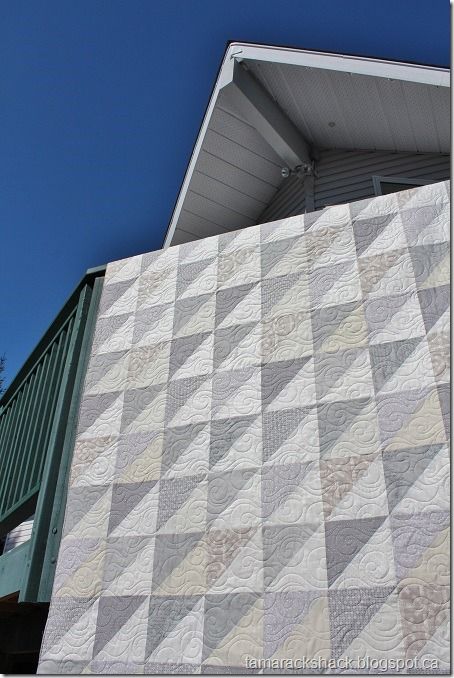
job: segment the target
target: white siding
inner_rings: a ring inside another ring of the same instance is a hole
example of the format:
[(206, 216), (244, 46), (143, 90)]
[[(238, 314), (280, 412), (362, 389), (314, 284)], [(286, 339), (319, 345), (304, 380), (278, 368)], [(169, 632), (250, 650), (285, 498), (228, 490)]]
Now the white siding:
[(196, 164), (189, 189), (186, 195), (172, 244), (177, 244), (202, 237), (255, 224), (260, 213), (264, 210), (280, 184), (282, 161), (252, 126), (242, 119), (222, 93), (214, 110), (205, 136), (204, 143)]
[(34, 520), (33, 516), (31, 518), (25, 521), (11, 531), (7, 535), (3, 552), (10, 551), (21, 544), (24, 543), (30, 539)]

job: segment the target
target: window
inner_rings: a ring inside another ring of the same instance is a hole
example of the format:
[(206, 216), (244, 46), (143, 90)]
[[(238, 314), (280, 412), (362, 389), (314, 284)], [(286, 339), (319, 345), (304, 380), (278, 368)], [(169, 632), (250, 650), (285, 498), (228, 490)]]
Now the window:
[(432, 180), (421, 180), (399, 177), (387, 177), (374, 175), (372, 178), (374, 190), (376, 196), (388, 194), (432, 183)]

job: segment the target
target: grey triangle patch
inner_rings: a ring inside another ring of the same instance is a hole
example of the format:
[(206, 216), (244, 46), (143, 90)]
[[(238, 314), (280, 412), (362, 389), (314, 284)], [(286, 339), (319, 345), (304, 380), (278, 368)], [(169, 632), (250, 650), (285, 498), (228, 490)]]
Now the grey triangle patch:
[(166, 421), (170, 422), (179, 410), (206, 380), (206, 375), (199, 376), (176, 380), (168, 383), (167, 388)]
[(327, 522), (325, 526), (327, 569), (328, 586), (331, 587), (355, 557), (375, 533), (385, 520), (384, 517), (351, 520), (344, 520)]
[(196, 334), (185, 337), (177, 338), (172, 338), (171, 346), (169, 368), (169, 378), (172, 378), (173, 376), (197, 350), (205, 340), (212, 334), (208, 332), (206, 333)]
[(322, 456), (329, 456), (330, 451), (336, 443), (351, 426), (357, 417), (360, 416), (365, 407), (372, 401), (367, 398), (360, 398), (354, 400), (319, 403), (317, 407), (320, 445), (320, 452)]
[(218, 369), (228, 357), (257, 325), (257, 321), (252, 323), (240, 324), (225, 328), (219, 328), (215, 330), (214, 345), (214, 369)]
[(111, 285), (105, 285), (103, 289), (99, 306), (98, 315), (101, 316), (107, 312), (126, 292), (134, 284), (135, 280), (134, 279), (110, 284)]
[(112, 392), (90, 395), (85, 394), (81, 404), (79, 417), (78, 432), (79, 435), (91, 428), (96, 421), (120, 396), (122, 392), (116, 391), (117, 392)]
[(330, 590), (328, 594), (331, 636), (332, 657), (336, 658), (342, 656), (379, 610), (393, 592), (394, 587), (377, 587), (375, 588), (354, 588), (342, 590)]
[(250, 283), (216, 291), (216, 327), (218, 327), (236, 307), (240, 302), (244, 300), (252, 289), (257, 286), (257, 283)]
[(197, 532), (196, 533), (158, 534), (156, 537), (153, 570), (152, 590), (155, 591), (165, 580), (171, 573), (197, 545), (203, 537), (203, 533)]
[(263, 460), (268, 461), (273, 455), (292, 435), (307, 415), (310, 410), (309, 408), (266, 412), (263, 413)]
[(270, 279), (266, 279), (262, 281), (262, 310), (263, 316), (266, 316), (280, 300), (284, 297), (305, 274), (304, 272), (299, 272), (297, 273)]
[(207, 524), (213, 523), (234, 501), (239, 493), (252, 479), (256, 472), (251, 469), (235, 469), (223, 472), (209, 479), (208, 488), (207, 517)]
[(206, 620), (211, 620), (211, 623), (205, 623), (204, 630), (204, 646), (203, 650), (202, 661), (208, 658), (217, 648), (221, 646), (223, 639), (236, 627), (239, 622), (247, 613), (257, 600), (259, 596), (257, 593), (247, 592), (234, 594), (216, 595), (207, 594), (205, 602), (205, 616)]
[(438, 265), (448, 256), (450, 247), (448, 242), (444, 242), (427, 245), (410, 247), (409, 250), (413, 266), (413, 270), (417, 286), (421, 286), (427, 279)]
[(197, 423), (195, 424), (188, 424), (183, 426), (173, 427), (166, 427), (164, 433), (164, 439), (161, 465), (163, 474), (171, 469), (177, 462), (181, 456), (196, 439), (200, 433), (204, 430), (207, 425), (206, 423)]
[(376, 393), (382, 388), (411, 355), (422, 341), (422, 336), (416, 338), (403, 340), (382, 344), (370, 345), (369, 349), (373, 380)]
[(442, 444), (431, 445), (392, 451), (383, 453), (383, 465), (387, 490), (388, 502), (390, 513), (394, 510), (405, 496), (408, 491), (423, 473), (430, 463), (442, 448)]
[(202, 474), (197, 476), (187, 476), (179, 478), (161, 479), (160, 484), (159, 503), (157, 521), (157, 529), (160, 530), (168, 521), (184, 504), (194, 490), (205, 478)]
[(256, 418), (255, 414), (250, 416), (232, 418), (220, 420), (213, 420), (211, 423), (211, 435), (209, 460), (210, 468), (214, 466), (227, 455), (229, 451), (236, 441), (247, 431)]
[(181, 620), (189, 614), (200, 599), (200, 596), (182, 596), (170, 597), (153, 596), (150, 600), (150, 613), (145, 655), (146, 661), (153, 652), (178, 624)]
[(264, 406), (270, 405), (273, 401), (292, 380), (310, 359), (310, 356), (303, 358), (266, 364), (262, 366), (261, 372), (262, 386), (262, 401)]
[(357, 255), (360, 256), (364, 253), (373, 242), (385, 229), (391, 221), (395, 218), (396, 214), (387, 214), (382, 216), (359, 219), (355, 219), (353, 222), (353, 229), (356, 245)]
[(427, 334), (441, 317), (449, 308), (450, 304), (450, 286), (448, 285), (438, 287), (418, 290), (418, 296), (425, 327)]
[(285, 568), (291, 560), (303, 547), (309, 538), (316, 532), (318, 525), (312, 524), (304, 524), (302, 525), (275, 525), (277, 526), (264, 525), (263, 529), (264, 581), (265, 587), (269, 587)]
[(303, 463), (279, 464), (272, 466), (264, 467), (262, 471), (262, 507), (263, 519), (266, 521), (293, 492), (304, 485), (305, 477), (314, 467), (315, 461), (309, 461)]
[(125, 392), (121, 424), (121, 431), (124, 432), (156, 398), (166, 388), (166, 384), (151, 385), (145, 388), (136, 389), (132, 389)]
[(178, 335), (185, 325), (196, 316), (198, 312), (206, 302), (210, 299), (211, 295), (209, 294), (205, 294), (203, 295), (176, 300), (174, 310), (174, 322), (173, 331), (174, 335)]
[(112, 494), (112, 500), (109, 518), (108, 534), (112, 532), (124, 519), (140, 502), (150, 491), (155, 486), (157, 481), (142, 482), (123, 484), (114, 484)]
[(262, 277), (265, 278), (275, 265), (291, 250), (294, 245), (301, 238), (298, 236), (280, 240), (278, 241), (262, 244), (261, 249), (261, 267)]
[(93, 657), (95, 657), (114, 637), (138, 609), (141, 604), (146, 600), (146, 596), (102, 596), (99, 601), (98, 616), (94, 644)]
[(199, 274), (209, 266), (215, 259), (215, 257), (210, 257), (195, 262), (184, 264), (179, 263), (178, 268), (177, 277), (176, 296), (177, 298), (186, 291), (189, 286), (195, 281)]

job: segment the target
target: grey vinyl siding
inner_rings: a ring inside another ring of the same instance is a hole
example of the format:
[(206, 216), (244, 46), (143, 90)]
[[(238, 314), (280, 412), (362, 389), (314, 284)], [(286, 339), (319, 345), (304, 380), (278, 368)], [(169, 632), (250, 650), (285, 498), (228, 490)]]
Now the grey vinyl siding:
[(292, 176), (283, 181), (276, 193), (273, 199), (261, 215), (257, 223), (264, 223), (290, 216), (294, 216), (305, 212), (305, 192), (304, 183), (300, 178)]
[[(373, 175), (410, 178), (435, 182), (448, 179), (450, 175), (450, 156), (446, 154), (424, 154), (376, 151), (350, 151), (328, 150), (319, 152), (317, 163), (317, 176), (314, 181), (315, 210), (321, 209), (327, 205), (345, 203), (374, 196), (374, 190), (372, 180)], [(264, 223), (305, 212), (304, 183), (295, 176), (283, 181), (272, 200), (260, 216), (257, 223)]]

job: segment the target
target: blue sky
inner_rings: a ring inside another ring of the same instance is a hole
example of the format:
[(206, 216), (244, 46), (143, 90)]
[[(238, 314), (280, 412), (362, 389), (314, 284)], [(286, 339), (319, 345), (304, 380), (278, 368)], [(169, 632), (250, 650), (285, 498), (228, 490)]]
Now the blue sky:
[(251, 0), (47, 0), (2, 2), (0, 29), (0, 213), (1, 235), (0, 283), (0, 352), (7, 355), (7, 381), (12, 378), (87, 268), (160, 247), (227, 40), (262, 42), (443, 65), (449, 62), (449, 0)]

